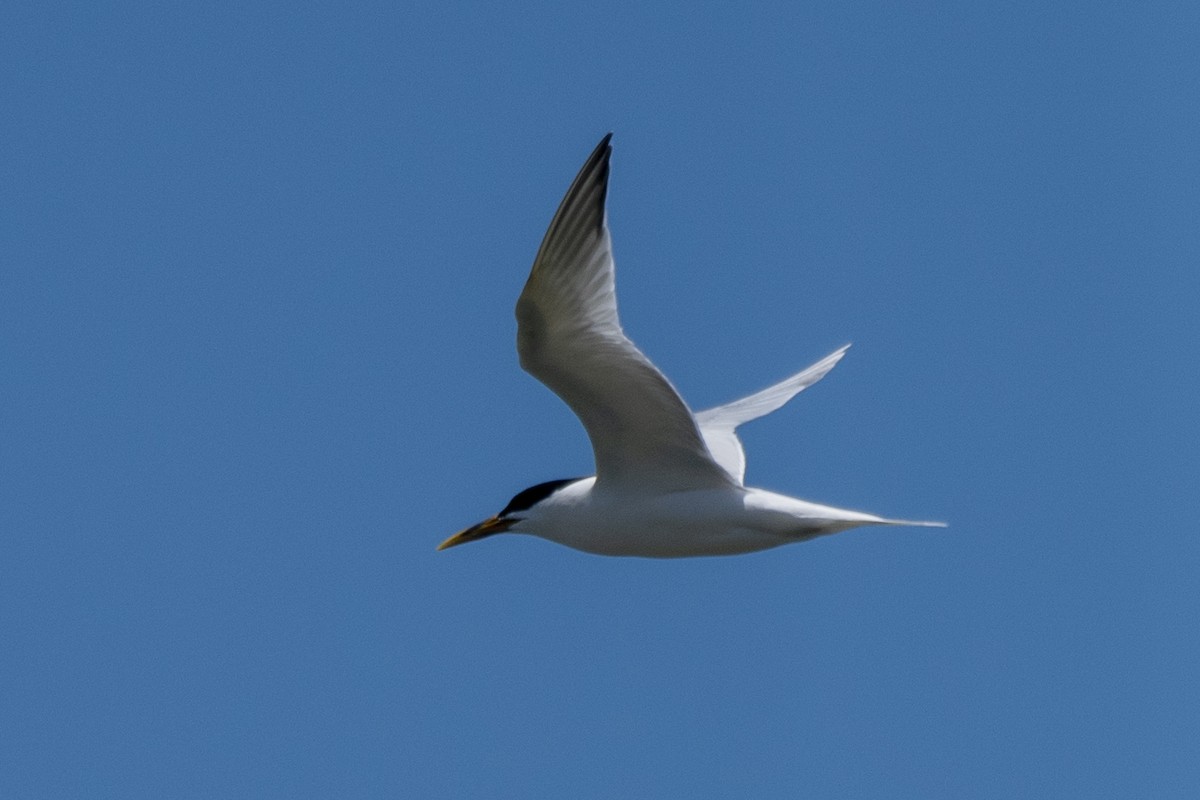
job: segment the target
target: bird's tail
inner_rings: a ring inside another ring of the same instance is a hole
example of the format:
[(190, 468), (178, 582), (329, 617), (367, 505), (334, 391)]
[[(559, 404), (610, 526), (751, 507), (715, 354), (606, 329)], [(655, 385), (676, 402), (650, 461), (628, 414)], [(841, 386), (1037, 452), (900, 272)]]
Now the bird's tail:
[(895, 519), (880, 519), (875, 524), (894, 526), (932, 527), (935, 528), (948, 528), (948, 523), (939, 521), (918, 521)]

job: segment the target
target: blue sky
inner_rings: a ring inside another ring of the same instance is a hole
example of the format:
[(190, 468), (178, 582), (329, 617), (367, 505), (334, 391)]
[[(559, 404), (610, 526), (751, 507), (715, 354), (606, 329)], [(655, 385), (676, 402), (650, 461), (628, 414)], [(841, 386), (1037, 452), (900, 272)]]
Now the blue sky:
[[(1191, 3), (457, 4), (7, 4), (0, 17), (0, 637), (0, 795), (7, 797), (423, 797), (1195, 797), (1200, 790), (1200, 539), (1198, 394), (1200, 15)], [(751, 485), (886, 515), (949, 520), (950, 530), (865, 530), (749, 556), (664, 562), (597, 558), (517, 535), (435, 553), (444, 536), (495, 511), (525, 485), (590, 471), (590, 447), (568, 409), (516, 365), (512, 306), (557, 201), (597, 139), (615, 130), (610, 209), (624, 327), (697, 408), (730, 400), (792, 373), (848, 341), (855, 346), (829, 377), (781, 411), (744, 429)]]

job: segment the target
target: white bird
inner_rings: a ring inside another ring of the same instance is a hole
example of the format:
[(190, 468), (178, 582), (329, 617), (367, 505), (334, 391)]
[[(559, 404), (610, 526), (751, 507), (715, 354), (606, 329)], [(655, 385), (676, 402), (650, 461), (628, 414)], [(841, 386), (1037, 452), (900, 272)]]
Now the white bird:
[(766, 549), (866, 525), (911, 525), (944, 527), (943, 523), (896, 520), (818, 504), (743, 485), (745, 457), (735, 428), (781, 407), (796, 394), (823, 378), (845, 354), (847, 345), (789, 379), (742, 399), (694, 415), (668, 380), (624, 334), (618, 320), (611, 246), (605, 208), (611, 150), (611, 132), (601, 140), (570, 186), (545, 235), (516, 308), (518, 327), (517, 345), (521, 366), (562, 398), (583, 423), (593, 446), (596, 476), (544, 482), (519, 492), (500, 513), (445, 540), (439, 550), (506, 532), (530, 534), (586, 552), (617, 556), (670, 557), (738, 554)]

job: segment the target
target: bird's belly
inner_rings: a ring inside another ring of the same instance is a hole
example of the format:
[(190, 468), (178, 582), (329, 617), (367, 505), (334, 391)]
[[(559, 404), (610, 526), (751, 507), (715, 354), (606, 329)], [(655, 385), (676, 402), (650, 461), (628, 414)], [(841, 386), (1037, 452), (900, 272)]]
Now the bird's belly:
[(767, 549), (806, 538), (796, 527), (795, 518), (782, 519), (776, 513), (766, 513), (747, 507), (740, 496), (704, 493), (679, 493), (640, 503), (591, 503), (585, 508), (573, 508), (540, 536), (579, 550), (602, 555), (668, 558), (741, 554)]
[(598, 554), (617, 556), (633, 556), (653, 558), (676, 558), (743, 554), (768, 549), (785, 544), (790, 540), (775, 536), (765, 535), (760, 531), (743, 528), (726, 529), (721, 531), (700, 531), (690, 529), (674, 532), (660, 528), (638, 531), (628, 530), (615, 537), (599, 539), (582, 546), (576, 545), (580, 549)]

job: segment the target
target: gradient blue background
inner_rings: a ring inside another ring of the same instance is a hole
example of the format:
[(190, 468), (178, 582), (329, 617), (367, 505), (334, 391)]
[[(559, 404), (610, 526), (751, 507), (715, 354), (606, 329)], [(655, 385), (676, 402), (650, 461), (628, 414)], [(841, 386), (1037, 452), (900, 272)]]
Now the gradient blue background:
[[(0, 796), (15, 798), (1197, 797), (1200, 793), (1200, 416), (1200, 272), (1200, 13), (1194, 3), (615, 3), (399, 4), (5, 4), (0, 23)], [(604, 131), (616, 131), (610, 208), (624, 326), (697, 408), (729, 400), (790, 374), (849, 340), (856, 344), (830, 377), (775, 415), (744, 428), (751, 484), (881, 514), (949, 520), (950, 530), (866, 530), (751, 556), (667, 562), (596, 558), (516, 535), (436, 554), (435, 544), (535, 482), (589, 472), (590, 448), (575, 418), (516, 364), (512, 307), (547, 222), (576, 169)]]

